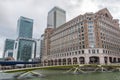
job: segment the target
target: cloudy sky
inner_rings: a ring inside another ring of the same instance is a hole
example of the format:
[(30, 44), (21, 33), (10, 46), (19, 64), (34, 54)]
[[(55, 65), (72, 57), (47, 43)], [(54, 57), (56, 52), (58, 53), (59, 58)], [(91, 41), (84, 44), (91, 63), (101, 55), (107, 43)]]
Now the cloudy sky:
[(45, 27), (46, 29), (47, 21), (47, 15), (48, 11), (49, 11), (55, 6), (57, 6), (65, 10), (67, 14), (67, 21), (81, 14), (83, 14), (87, 12), (95, 12), (99, 10), (100, 9), (105, 8), (105, 7), (109, 9), (109, 10), (115, 19), (116, 18), (120, 19), (120, 0), (0, 0), (0, 57), (2, 56), (4, 44), (4, 40), (7, 38), (14, 39), (16, 38), (16, 35), (17, 21), (20, 16), (23, 16), (34, 19), (34, 28), (33, 32), (34, 38), (40, 38), (40, 36), (44, 31)]

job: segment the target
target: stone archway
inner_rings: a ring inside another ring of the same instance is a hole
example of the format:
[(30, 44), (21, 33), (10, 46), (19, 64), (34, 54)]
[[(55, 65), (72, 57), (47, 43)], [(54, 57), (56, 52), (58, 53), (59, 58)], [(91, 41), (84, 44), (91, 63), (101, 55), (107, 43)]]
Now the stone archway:
[(109, 58), (110, 63), (114, 62), (112, 61), (112, 57), (109, 57)]
[(58, 64), (61, 65), (61, 59), (58, 59)]
[(90, 57), (89, 58), (89, 63), (92, 64), (100, 64), (100, 60), (98, 56), (92, 56)]
[(48, 60), (48, 66), (52, 65), (50, 64), (50, 60)]
[(120, 62), (120, 58), (118, 58), (118, 64)]
[(71, 62), (71, 58), (69, 58), (68, 57), (67, 62), (68, 65), (73, 64)]
[(104, 57), (104, 63), (107, 64), (108, 62), (108, 57)]
[(44, 66), (47, 66), (47, 62), (48, 61), (44, 60)]
[(116, 63), (117, 61), (116, 57), (113, 58), (113, 63)]
[(63, 61), (63, 65), (66, 65), (66, 59), (64, 57)]
[(57, 65), (57, 59), (55, 59), (54, 62), (55, 65)]
[(83, 57), (79, 57), (79, 60), (80, 64), (84, 64), (85, 62), (85, 58)]
[(73, 59), (73, 64), (77, 64), (77, 58), (75, 56)]
[(53, 65), (53, 60), (50, 60), (50, 65)]

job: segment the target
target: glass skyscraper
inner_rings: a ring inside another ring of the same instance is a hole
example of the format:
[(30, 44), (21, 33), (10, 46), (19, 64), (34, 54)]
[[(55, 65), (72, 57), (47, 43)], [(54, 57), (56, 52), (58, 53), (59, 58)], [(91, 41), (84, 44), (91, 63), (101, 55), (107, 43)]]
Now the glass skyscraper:
[(18, 37), (31, 38), (32, 38), (33, 26), (33, 20), (25, 17), (21, 16), (18, 21), (17, 25), (17, 29)]
[(13, 50), (7, 50), (5, 53), (5, 58), (9, 57), (13, 57)]
[(48, 12), (47, 21), (47, 27), (50, 28), (56, 28), (65, 23), (66, 21), (66, 13), (63, 9), (56, 7), (53, 8), (53, 9)]
[(36, 43), (35, 40), (31, 39), (23, 38), (18, 38), (15, 43), (14, 50), (14, 52), (15, 50), (17, 54), (14, 54), (15, 59), (19, 61), (28, 61), (33, 58), (35, 57), (35, 50), (36, 46), (35, 48)]
[(14, 56), (15, 60), (22, 61), (28, 61), (33, 58), (34, 58), (35, 54), (34, 56), (35, 52), (35, 42), (32, 38), (33, 28), (33, 19), (28, 18), (21, 16), (18, 20), (17, 26), (17, 30), (18, 36), (15, 42), (14, 47), (14, 51), (13, 58)]
[(5, 42), (4, 49), (3, 58), (5, 58), (5, 53), (9, 50), (13, 50), (14, 46), (14, 44), (15, 40), (10, 39), (6, 39)]

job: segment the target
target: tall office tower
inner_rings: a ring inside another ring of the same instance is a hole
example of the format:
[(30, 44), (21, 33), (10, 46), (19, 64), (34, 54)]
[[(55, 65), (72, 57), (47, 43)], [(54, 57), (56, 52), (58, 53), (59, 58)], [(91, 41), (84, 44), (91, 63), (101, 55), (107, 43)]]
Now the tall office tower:
[(35, 58), (36, 48), (36, 43), (34, 39), (26, 38), (18, 38), (15, 42), (14, 48), (14, 52), (13, 56), (15, 60), (20, 61), (29, 61), (31, 59)]
[(5, 42), (4, 49), (3, 58), (5, 58), (6, 52), (10, 50), (13, 50), (14, 46), (14, 44), (15, 40), (10, 39), (6, 39)]
[(66, 13), (63, 9), (56, 7), (53, 8), (53, 9), (48, 12), (47, 21), (47, 27), (50, 28), (56, 28), (60, 26), (66, 22)]
[(60, 27), (53, 30), (51, 34), (50, 32), (48, 37), (48, 35), (46, 35), (46, 30), (45, 33), (45, 42), (44, 55), (45, 55), (43, 63), (45, 64), (43, 65), (65, 65), (84, 64), (107, 64), (116, 63), (120, 62), (120, 33), (119, 20), (117, 19), (113, 19), (112, 15), (110, 13), (107, 8), (104, 8), (95, 13), (86, 13), (82, 15), (80, 15), (66, 23), (61, 26)]
[(18, 20), (17, 27), (18, 38), (16, 40), (14, 46), (14, 51), (13, 58), (14, 56), (15, 60), (22, 61), (28, 61), (33, 58), (35, 58), (35, 52), (36, 54), (35, 49), (36, 44), (35, 40), (32, 39), (33, 27), (33, 19), (31, 19), (24, 17), (21, 16)]
[(33, 20), (25, 17), (23, 17), (22, 16), (18, 19), (17, 28), (18, 37), (31, 38), (32, 38), (33, 28)]

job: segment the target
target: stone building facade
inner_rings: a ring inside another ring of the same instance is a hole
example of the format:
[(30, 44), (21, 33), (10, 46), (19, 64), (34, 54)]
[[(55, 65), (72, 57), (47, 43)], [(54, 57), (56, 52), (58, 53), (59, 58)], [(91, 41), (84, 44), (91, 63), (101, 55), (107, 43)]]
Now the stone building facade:
[(55, 29), (51, 28), (47, 28), (45, 31), (45, 39), (44, 37), (45, 46), (42, 61), (44, 66), (45, 65), (51, 66), (54, 65), (65, 65), (84, 64), (109, 64), (113, 63), (120, 62), (120, 35), (119, 20), (117, 19), (113, 19), (112, 15), (110, 13), (107, 8), (104, 8), (95, 13), (85, 13), (84, 15), (80, 15), (62, 25)]

